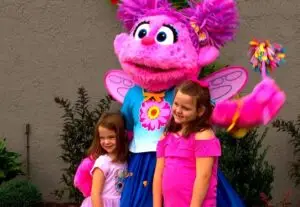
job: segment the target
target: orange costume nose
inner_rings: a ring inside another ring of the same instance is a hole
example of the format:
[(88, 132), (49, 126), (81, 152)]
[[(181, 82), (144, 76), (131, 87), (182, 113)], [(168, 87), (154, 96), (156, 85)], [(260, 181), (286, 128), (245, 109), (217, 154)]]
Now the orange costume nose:
[(155, 41), (153, 37), (144, 37), (141, 42), (142, 42), (143, 45), (151, 45), (155, 43)]

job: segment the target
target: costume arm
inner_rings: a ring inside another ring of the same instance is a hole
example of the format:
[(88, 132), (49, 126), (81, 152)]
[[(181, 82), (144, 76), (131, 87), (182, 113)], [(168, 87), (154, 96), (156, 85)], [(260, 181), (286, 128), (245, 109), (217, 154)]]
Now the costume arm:
[(95, 162), (91, 157), (87, 157), (85, 158), (84, 158), (78, 167), (76, 171), (76, 173), (74, 177), (74, 186), (80, 190), (84, 197), (86, 197), (90, 196), (91, 192), (92, 182), (92, 177), (90, 173), (91, 169), (92, 169)]
[(268, 124), (271, 120), (275, 118), (282, 107), (286, 99), (285, 93), (279, 88), (274, 80), (269, 78), (266, 78), (256, 85), (252, 92), (248, 95), (236, 100), (227, 100), (216, 103), (212, 116), (212, 123), (218, 126), (227, 128), (232, 126), (240, 128), (247, 128), (256, 127), (260, 125), (264, 125)]

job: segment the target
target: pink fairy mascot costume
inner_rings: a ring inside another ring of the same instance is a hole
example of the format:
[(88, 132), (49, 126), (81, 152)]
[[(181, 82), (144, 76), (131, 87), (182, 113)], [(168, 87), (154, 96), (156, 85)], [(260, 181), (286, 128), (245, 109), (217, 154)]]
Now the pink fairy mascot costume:
[[(106, 88), (114, 99), (123, 104), (121, 110), (125, 118), (128, 131), (134, 133), (130, 146), (131, 155), (128, 164), (129, 175), (126, 179), (121, 199), (121, 207), (152, 207), (152, 182), (156, 160), (156, 145), (171, 114), (171, 106), (174, 96), (174, 87), (187, 79), (196, 79), (202, 67), (215, 61), (219, 54), (219, 49), (227, 42), (233, 40), (238, 24), (238, 14), (235, 0), (203, 0), (199, 2), (189, 2), (191, 7), (177, 11), (167, 0), (121, 0), (117, 14), (128, 32), (117, 35), (114, 42), (115, 52), (123, 70), (110, 70), (105, 77)], [(265, 77), (255, 88), (251, 94), (238, 100), (229, 100), (245, 86), (248, 78), (247, 71), (241, 67), (227, 67), (201, 80), (209, 85), (212, 101), (215, 106), (212, 118), (213, 124), (226, 128), (248, 128), (266, 124), (275, 117), (286, 99), (284, 94), (272, 79)], [(221, 173), (219, 171), (218, 206), (243, 206), (241, 201)], [(94, 162), (86, 158), (78, 168), (75, 177), (74, 183), (87, 197), (90, 193), (89, 168), (85, 168)]]

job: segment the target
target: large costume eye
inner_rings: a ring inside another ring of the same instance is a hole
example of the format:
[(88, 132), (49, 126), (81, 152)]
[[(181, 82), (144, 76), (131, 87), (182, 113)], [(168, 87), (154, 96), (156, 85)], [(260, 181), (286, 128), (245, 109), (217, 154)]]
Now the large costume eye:
[(141, 22), (136, 28), (133, 34), (134, 38), (137, 40), (139, 40), (145, 37), (145, 35), (146, 37), (150, 29), (150, 26), (148, 22)]
[(177, 32), (172, 26), (168, 25), (164, 25), (164, 26), (160, 28), (156, 36), (156, 42), (163, 45), (169, 45), (174, 43), (177, 42)]

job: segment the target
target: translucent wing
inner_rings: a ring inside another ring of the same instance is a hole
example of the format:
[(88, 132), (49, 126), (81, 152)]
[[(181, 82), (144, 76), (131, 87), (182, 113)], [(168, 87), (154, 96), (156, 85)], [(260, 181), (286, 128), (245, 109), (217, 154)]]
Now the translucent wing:
[(116, 69), (112, 69), (107, 72), (105, 76), (105, 86), (109, 94), (117, 101), (121, 103), (123, 103), (125, 96), (128, 90), (134, 86), (134, 83), (130, 76), (122, 70)]
[(248, 79), (248, 74), (247, 70), (242, 67), (238, 66), (230, 66), (225, 68), (224, 68), (202, 79), (203, 80), (207, 82), (208, 82), (212, 101), (215, 103), (220, 101), (229, 99), (239, 92), (245, 85)]

